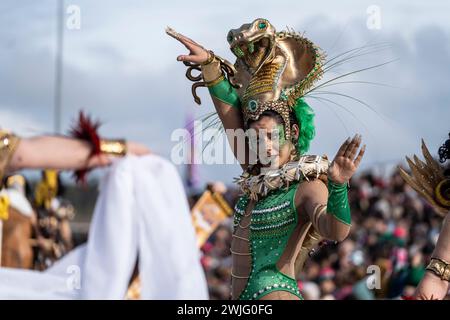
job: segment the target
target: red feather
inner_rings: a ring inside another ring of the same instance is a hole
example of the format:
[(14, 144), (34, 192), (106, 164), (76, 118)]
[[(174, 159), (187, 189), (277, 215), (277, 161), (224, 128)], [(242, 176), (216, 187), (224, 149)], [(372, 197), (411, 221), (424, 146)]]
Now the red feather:
[[(101, 124), (99, 121), (95, 121), (91, 119), (88, 115), (85, 115), (83, 111), (80, 111), (79, 116), (78, 122), (71, 128), (70, 133), (71, 137), (89, 142), (92, 146), (91, 157), (97, 155), (101, 153), (100, 146), (100, 137), (98, 134), (98, 130)], [(91, 169), (81, 169), (75, 171), (74, 176), (77, 183), (85, 184), (87, 174)]]

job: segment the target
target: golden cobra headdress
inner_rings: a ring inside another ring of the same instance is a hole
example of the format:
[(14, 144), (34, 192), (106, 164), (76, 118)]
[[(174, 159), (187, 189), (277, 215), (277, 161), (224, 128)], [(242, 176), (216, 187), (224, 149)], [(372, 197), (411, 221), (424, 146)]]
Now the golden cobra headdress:
[(240, 28), (230, 30), (227, 37), (231, 50), (237, 57), (235, 64), (236, 71), (230, 81), (241, 84), (237, 89), (241, 102), (242, 111), (245, 123), (251, 120), (257, 120), (264, 111), (271, 110), (276, 112), (282, 117), (285, 124), (286, 138), (290, 138), (290, 126), (289, 114), (303, 95), (322, 75), (322, 65), (324, 56), (319, 48), (306, 38), (292, 30), (277, 32), (271, 23), (266, 19), (255, 19), (252, 23), (242, 25)]
[[(236, 90), (241, 102), (241, 108), (245, 124), (250, 120), (257, 120), (264, 111), (271, 110), (279, 114), (283, 120), (285, 125), (286, 139), (290, 138), (290, 123), (289, 114), (299, 103), (299, 99), (313, 86), (314, 82), (320, 79), (323, 73), (322, 67), (324, 55), (319, 48), (302, 35), (292, 30), (277, 32), (271, 23), (266, 19), (259, 18), (250, 23), (243, 25), (239, 28), (230, 30), (227, 36), (231, 51), (236, 55), (237, 59), (234, 65), (219, 56), (214, 55), (220, 62), (222, 72), (226, 74), (230, 83)], [(183, 62), (188, 68), (186, 75), (189, 80), (195, 82), (192, 87), (192, 93), (197, 104), (202, 104), (196, 92), (196, 88), (208, 85), (202, 79), (201, 75), (197, 76), (192, 75), (192, 70), (201, 71), (200, 65), (188, 62)], [(177, 39), (177, 32), (169, 27), (166, 32)], [(301, 105), (303, 108), (306, 104), (303, 100)]]

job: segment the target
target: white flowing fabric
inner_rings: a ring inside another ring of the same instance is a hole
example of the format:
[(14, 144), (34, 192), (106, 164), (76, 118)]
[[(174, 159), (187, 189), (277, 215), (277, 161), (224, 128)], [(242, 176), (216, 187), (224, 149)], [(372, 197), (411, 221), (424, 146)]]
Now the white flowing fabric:
[[(104, 177), (91, 224), (87, 245), (77, 248), (45, 272), (26, 271), (0, 268), (0, 298), (49, 299), (124, 299), (137, 258), (139, 262), (139, 273), (141, 280), (141, 299), (208, 299), (206, 280), (200, 262), (200, 253), (196, 245), (195, 233), (192, 223), (184, 189), (175, 167), (168, 161), (158, 156), (150, 155), (143, 157), (128, 156), (116, 162)], [(77, 285), (77, 280), (81, 278), (81, 286)]]

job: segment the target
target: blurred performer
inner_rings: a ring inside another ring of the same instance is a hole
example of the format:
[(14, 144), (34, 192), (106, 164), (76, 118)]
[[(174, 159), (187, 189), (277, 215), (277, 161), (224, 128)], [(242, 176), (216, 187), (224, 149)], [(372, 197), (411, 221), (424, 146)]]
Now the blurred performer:
[(42, 172), (42, 178), (38, 183), (35, 189), (34, 198), (34, 204), (37, 214), (37, 221), (35, 229), (38, 247), (35, 262), (35, 268), (39, 270), (44, 270), (72, 249), (73, 245), (72, 240), (72, 234), (69, 222), (74, 216), (74, 208), (69, 202), (61, 197), (62, 189), (59, 174), (56, 170), (46, 170)]
[(26, 181), (24, 177), (20, 175), (14, 175), (8, 177), (5, 182), (5, 188), (1, 191), (0, 195), (3, 199), (3, 203), (7, 202), (7, 205), (0, 209), (3, 222), (3, 226), (0, 224), (1, 254), (0, 262), (1, 267), (31, 269), (33, 266), (33, 253), (31, 241), (32, 235), (32, 228), (34, 212), (26, 196)]
[[(12, 133), (0, 131), (0, 173), (26, 168), (48, 168), (62, 170), (77, 170), (78, 180), (85, 180), (86, 170), (99, 166), (112, 165), (102, 181), (86, 246), (78, 247), (45, 272), (28, 271), (0, 268), (0, 298), (52, 299), (78, 298), (87, 299), (124, 299), (137, 259), (141, 279), (143, 299), (207, 299), (206, 282), (201, 268), (195, 236), (183, 187), (175, 167), (163, 158), (151, 154), (147, 148), (139, 144), (117, 140), (102, 140), (96, 132), (98, 127), (81, 114), (79, 124), (73, 131), (75, 138), (44, 136), (22, 139)], [(127, 154), (123, 160), (114, 160)]]
[[(341, 241), (347, 237), (351, 223), (351, 217), (347, 194), (347, 185), (360, 163), (365, 147), (360, 150), (361, 138), (358, 134), (346, 140), (340, 148), (330, 166), (326, 157), (307, 155), (310, 143), (314, 136), (313, 111), (303, 99), (304, 95), (322, 75), (322, 53), (311, 41), (292, 31), (276, 32), (274, 27), (267, 19), (258, 19), (229, 31), (227, 38), (231, 51), (238, 57), (234, 66), (192, 40), (168, 28), (167, 33), (185, 45), (191, 53), (177, 57), (188, 66), (188, 78), (196, 82), (193, 86), (194, 101), (201, 103), (194, 89), (200, 86), (207, 87), (236, 157), (245, 171), (237, 182), (244, 194), (238, 201), (235, 209), (234, 230), (231, 251), (233, 259), (232, 272), (232, 299), (302, 299), (296, 280), (310, 249), (324, 238)], [(191, 74), (192, 70), (201, 70), (201, 76), (196, 77)], [(246, 129), (246, 135), (236, 136)]]
[[(450, 274), (450, 174), (450, 166), (445, 169), (436, 161), (434, 160), (423, 141), (422, 142), (422, 150), (425, 162), (421, 161), (416, 155), (413, 162), (410, 158), (406, 158), (411, 170), (411, 176), (407, 174), (404, 170), (400, 168), (400, 172), (405, 181), (427, 201), (432, 205), (436, 212), (444, 218), (442, 229), (430, 262), (426, 269), (427, 270), (415, 293), (415, 298), (427, 300), (430, 299), (441, 299), (445, 298), (449, 290)], [(439, 149), (440, 162), (443, 163), (450, 159), (450, 138)]]

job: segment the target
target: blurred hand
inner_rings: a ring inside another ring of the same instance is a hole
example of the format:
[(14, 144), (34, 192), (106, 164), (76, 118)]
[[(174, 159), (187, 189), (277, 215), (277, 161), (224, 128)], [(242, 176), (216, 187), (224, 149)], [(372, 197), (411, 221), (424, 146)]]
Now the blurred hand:
[(356, 171), (360, 163), (365, 152), (365, 145), (359, 150), (360, 145), (362, 140), (361, 135), (356, 134), (352, 139), (348, 138), (342, 145), (338, 151), (328, 171), (328, 177), (334, 182), (340, 184), (348, 183), (350, 179)]
[(440, 300), (444, 299), (448, 291), (449, 287), (449, 282), (442, 280), (437, 276), (427, 271), (424, 277), (417, 288), (415, 294), (415, 298), (419, 300)]
[(151, 153), (150, 149), (146, 146), (142, 144), (134, 142), (127, 142), (127, 153), (130, 154), (138, 156), (142, 156), (147, 155)]
[(86, 168), (89, 169), (91, 169), (99, 167), (103, 167), (107, 166), (111, 164), (113, 159), (115, 158), (110, 155), (104, 154), (98, 154), (100, 155), (93, 156), (88, 159), (87, 162)]
[(176, 60), (181, 61), (190, 62), (192, 63), (201, 64), (207, 61), (210, 53), (203, 47), (191, 39), (183, 35), (178, 33), (174, 30), (170, 28), (167, 28), (166, 31), (167, 34), (180, 42), (189, 50), (189, 55), (179, 55)]

